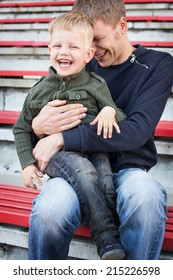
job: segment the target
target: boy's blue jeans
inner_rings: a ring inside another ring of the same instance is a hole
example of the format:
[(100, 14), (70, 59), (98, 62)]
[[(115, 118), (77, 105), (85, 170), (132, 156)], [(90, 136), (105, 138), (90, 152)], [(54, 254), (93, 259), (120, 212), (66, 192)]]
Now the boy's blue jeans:
[[(113, 174), (114, 180), (114, 185), (117, 195), (117, 199), (116, 206), (120, 221), (119, 233), (121, 242), (126, 250), (127, 259), (136, 260), (153, 260), (159, 258), (163, 240), (165, 227), (166, 211), (166, 193), (162, 186), (143, 170), (136, 168), (125, 169)], [(82, 223), (80, 204), (76, 194), (72, 187), (63, 179), (59, 178), (55, 178), (49, 180), (39, 195), (34, 199), (32, 213), (30, 219), (29, 242), (29, 259), (43, 259), (47, 260), (54, 259), (59, 260), (67, 259), (70, 242), (76, 230)]]
[(89, 224), (91, 233), (96, 244), (99, 249), (102, 240), (106, 237), (111, 236), (115, 236), (117, 233), (117, 227), (115, 226), (113, 213), (116, 213), (116, 206), (115, 189), (114, 189), (112, 172), (108, 156), (107, 154), (99, 153), (92, 153), (88, 154), (84, 153), (68, 152), (62, 151), (55, 154), (50, 161), (45, 171), (51, 178), (60, 177), (64, 179), (72, 186), (76, 193), (78, 197), (81, 208), (82, 213), (86, 222)]

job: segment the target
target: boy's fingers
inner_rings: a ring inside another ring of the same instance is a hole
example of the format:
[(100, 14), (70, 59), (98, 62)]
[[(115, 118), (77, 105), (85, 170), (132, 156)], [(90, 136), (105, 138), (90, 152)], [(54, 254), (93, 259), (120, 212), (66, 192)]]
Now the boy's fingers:
[(106, 139), (108, 135), (108, 125), (106, 121), (104, 124), (104, 126), (103, 137)]
[(109, 138), (113, 138), (112, 137), (113, 128), (112, 125), (109, 125), (109, 129), (108, 136)]
[(97, 116), (90, 124), (90, 125), (94, 125), (97, 124), (98, 121)]
[(117, 123), (115, 121), (114, 126), (118, 134), (120, 134), (120, 129)]
[[(38, 178), (40, 177), (36, 177), (33, 179), (36, 183), (37, 184), (40, 186), (42, 185), (42, 183), (40, 179)], [(35, 185), (34, 183), (35, 187), (37, 186)]]
[(97, 129), (97, 135), (101, 135), (103, 127), (102, 123), (100, 122), (98, 122)]
[[(36, 171), (36, 175), (40, 178), (44, 177), (43, 176), (43, 173), (41, 171), (37, 170)], [(36, 178), (35, 177), (35, 179), (36, 179)]]
[(24, 183), (27, 188), (30, 188), (37, 189), (35, 185), (32, 181), (33, 180), (26, 180)]

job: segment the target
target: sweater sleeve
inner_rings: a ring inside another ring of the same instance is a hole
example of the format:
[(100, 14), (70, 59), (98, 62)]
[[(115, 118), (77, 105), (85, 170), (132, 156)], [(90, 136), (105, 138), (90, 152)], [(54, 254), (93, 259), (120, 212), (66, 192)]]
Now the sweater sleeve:
[(173, 58), (169, 55), (165, 55), (160, 59), (155, 68), (150, 74), (149, 78), (144, 82), (129, 111), (127, 117), (127, 119), (119, 124), (121, 133), (117, 134), (115, 130), (111, 139), (106, 139), (96, 134), (96, 127), (89, 125), (81, 125), (76, 128), (63, 132), (64, 142), (64, 149), (67, 150), (85, 152), (112, 152), (133, 151), (133, 150), (143, 146), (153, 135), (156, 126), (161, 116), (171, 91), (173, 79), (173, 75), (172, 71), (173, 67)]
[(32, 142), (31, 135), (32, 130), (31, 125), (32, 119), (32, 115), (28, 107), (29, 102), (29, 95), (28, 95), (24, 103), (23, 108), (19, 117), (16, 123), (13, 127), (13, 132), (15, 139), (15, 143), (17, 152), (20, 162), (22, 169), (31, 164), (36, 162), (36, 161), (32, 154)]
[(116, 105), (112, 98), (109, 90), (105, 80), (93, 72), (89, 74), (92, 75), (98, 82), (94, 84), (98, 86), (93, 88), (92, 88), (90, 92), (91, 95), (97, 100), (99, 109), (102, 110), (105, 106), (109, 106), (114, 108), (116, 112), (116, 117), (115, 115), (116, 122), (118, 122), (123, 121), (126, 117), (122, 110), (116, 106)]

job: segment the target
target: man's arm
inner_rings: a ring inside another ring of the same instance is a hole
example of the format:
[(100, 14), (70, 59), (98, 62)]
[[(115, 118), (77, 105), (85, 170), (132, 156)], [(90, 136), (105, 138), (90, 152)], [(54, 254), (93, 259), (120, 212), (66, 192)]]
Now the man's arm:
[(169, 56), (165, 56), (158, 64), (154, 71), (151, 74), (149, 79), (147, 79), (137, 96), (130, 109), (127, 116), (127, 119), (119, 124), (121, 133), (117, 134), (115, 130), (111, 139), (104, 139), (97, 135), (97, 128), (89, 125), (81, 126), (81, 125), (69, 131), (63, 131), (64, 143), (64, 149), (68, 151), (91, 152), (112, 152), (131, 151), (144, 145), (153, 134), (156, 126), (161, 116), (171, 91), (173, 78), (172, 72), (173, 66), (173, 59)]

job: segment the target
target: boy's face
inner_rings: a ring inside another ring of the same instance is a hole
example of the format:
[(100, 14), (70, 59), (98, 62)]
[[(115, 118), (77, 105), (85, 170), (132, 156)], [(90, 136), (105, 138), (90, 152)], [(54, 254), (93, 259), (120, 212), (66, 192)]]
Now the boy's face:
[(86, 38), (84, 34), (78, 30), (69, 31), (65, 30), (61, 30), (55, 29), (52, 34), (50, 43), (49, 47), (50, 55), (50, 60), (52, 65), (60, 76), (64, 77), (76, 74), (76, 73), (80, 72), (85, 65), (87, 63), (91, 60), (94, 54), (94, 49), (89, 46), (88, 46)]

